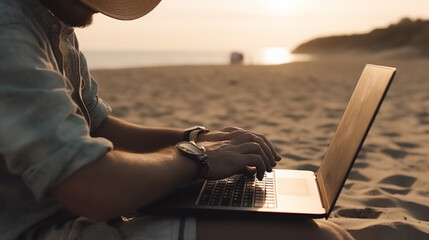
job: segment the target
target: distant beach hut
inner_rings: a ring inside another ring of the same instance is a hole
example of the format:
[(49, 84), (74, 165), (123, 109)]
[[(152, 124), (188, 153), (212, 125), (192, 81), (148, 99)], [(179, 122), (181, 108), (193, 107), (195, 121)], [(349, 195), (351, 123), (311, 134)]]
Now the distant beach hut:
[(230, 64), (232, 65), (243, 64), (244, 60), (244, 56), (243, 53), (239, 52), (231, 52), (230, 57)]

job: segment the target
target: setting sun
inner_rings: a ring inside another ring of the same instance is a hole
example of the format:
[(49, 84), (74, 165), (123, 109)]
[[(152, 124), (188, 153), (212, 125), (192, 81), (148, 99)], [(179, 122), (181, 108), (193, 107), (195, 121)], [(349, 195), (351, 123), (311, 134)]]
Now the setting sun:
[(292, 58), (289, 52), (286, 48), (278, 47), (270, 47), (262, 50), (262, 55), (263, 63), (266, 64), (280, 64), (290, 62)]

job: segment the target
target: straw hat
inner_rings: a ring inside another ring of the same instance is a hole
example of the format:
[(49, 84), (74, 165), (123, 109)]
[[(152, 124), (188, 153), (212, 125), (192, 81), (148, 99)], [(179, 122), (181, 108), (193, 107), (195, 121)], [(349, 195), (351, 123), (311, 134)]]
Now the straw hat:
[(145, 15), (151, 11), (159, 4), (161, 0), (79, 0), (83, 3), (93, 9), (113, 18), (121, 20), (133, 20), (141, 17)]

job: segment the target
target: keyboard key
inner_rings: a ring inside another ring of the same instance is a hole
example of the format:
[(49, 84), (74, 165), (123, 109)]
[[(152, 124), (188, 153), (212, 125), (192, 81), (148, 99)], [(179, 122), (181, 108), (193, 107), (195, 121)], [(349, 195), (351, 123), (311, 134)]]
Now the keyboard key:
[(250, 178), (243, 175), (234, 175), (229, 178), (216, 181), (206, 181), (205, 187), (200, 196), (198, 203), (200, 205), (208, 205), (215, 206), (219, 205), (224, 206), (231, 206), (254, 207), (258, 208), (265, 207), (275, 207), (275, 197), (273, 175), (272, 173), (267, 173), (266, 177), (261, 181), (257, 180), (254, 176)]

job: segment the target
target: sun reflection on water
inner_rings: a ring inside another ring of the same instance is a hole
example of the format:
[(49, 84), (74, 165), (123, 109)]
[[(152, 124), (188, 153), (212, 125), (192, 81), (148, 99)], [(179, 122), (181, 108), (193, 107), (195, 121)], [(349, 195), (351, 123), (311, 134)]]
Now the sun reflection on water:
[(262, 50), (262, 62), (265, 64), (282, 64), (287, 63), (292, 61), (292, 59), (291, 55), (287, 49), (286, 48), (278, 47), (269, 47)]
[(257, 54), (253, 55), (252, 60), (254, 60), (248, 63), (252, 64), (275, 65), (289, 63), (297, 61), (307, 61), (311, 59), (311, 56), (307, 55), (295, 54), (291, 54), (287, 48), (281, 47), (268, 47), (261, 49)]

